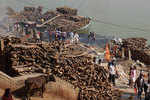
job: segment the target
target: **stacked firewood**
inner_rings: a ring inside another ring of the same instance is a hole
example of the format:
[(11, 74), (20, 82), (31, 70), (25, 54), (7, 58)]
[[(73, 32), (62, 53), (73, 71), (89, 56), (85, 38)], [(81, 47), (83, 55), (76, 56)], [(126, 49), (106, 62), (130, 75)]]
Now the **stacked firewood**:
[(123, 42), (124, 47), (127, 47), (131, 49), (144, 49), (146, 45), (147, 40), (144, 38), (126, 38), (128, 39), (124, 39)]
[(64, 6), (66, 7), (62, 7), (56, 8), (57, 11), (63, 14), (76, 15), (77, 15), (77, 11), (79, 10), (71, 8)]
[(144, 50), (131, 50), (132, 58), (132, 59), (136, 61), (137, 60), (138, 60), (143, 63), (147, 65), (150, 65), (150, 49), (148, 50), (142, 49)]
[(148, 47), (146, 42), (148, 41), (144, 38), (126, 38), (128, 39), (124, 39), (123, 42), (123, 46), (125, 49), (125, 55), (128, 56), (128, 50), (132, 51), (131, 52), (131, 58), (136, 61), (136, 60), (140, 60), (139, 61), (144, 63), (145, 64), (149, 65), (150, 64), (149, 60), (150, 62), (150, 48)]
[[(30, 22), (31, 20), (31, 22), (35, 22), (37, 24), (41, 24), (47, 21), (52, 19), (53, 17), (54, 19), (48, 23), (45, 24), (46, 27), (49, 28), (49, 26), (55, 26), (50, 30), (55, 30), (57, 28), (61, 29), (61, 31), (69, 32), (73, 31), (78, 30), (83, 27), (89, 24), (91, 19), (86, 17), (80, 16), (77, 15), (77, 11), (78, 11), (77, 9), (73, 9), (68, 7), (60, 7), (55, 9), (57, 10), (48, 10), (47, 12), (43, 13), (42, 11), (42, 7), (38, 6), (40, 7), (35, 8), (37, 7), (24, 7), (24, 10), (20, 11), (21, 12), (16, 12), (11, 8), (8, 9), (8, 15), (11, 16), (15, 16), (12, 18), (17, 19), (17, 22), (27, 22), (26, 24)], [(56, 18), (55, 18), (56, 16), (60, 16)]]
[(101, 66), (91, 63), (92, 61), (93, 60), (89, 57), (85, 56), (82, 56), (78, 57), (73, 57), (65, 59), (61, 59), (59, 60), (59, 64), (53, 68), (52, 69), (52, 73), (53, 73), (57, 76), (62, 78), (62, 79), (67, 81), (74, 85), (74, 86), (79, 88), (80, 89), (79, 96), (80, 99), (78, 100), (106, 100), (119, 100), (119, 95), (121, 94), (115, 94), (117, 93), (113, 91), (112, 92), (111, 87), (107, 79), (107, 71)]
[[(76, 53), (70, 53), (71, 49), (73, 51), (73, 46), (66, 46), (66, 44), (58, 41), (55, 41), (51, 43), (21, 43), (17, 44), (17, 40), (16, 43), (8, 43), (5, 50), (5, 56), (9, 55), (8, 60), (9, 66), (8, 68), (12, 68), (13, 69), (20, 75), (38, 72), (43, 74), (44, 70), (50, 69), (52, 74), (53, 74), (70, 83), (73, 84), (74, 88), (78, 88), (79, 90), (79, 100), (120, 100), (120, 94), (118, 90), (112, 90), (111, 86), (108, 81), (107, 78), (107, 71), (102, 66), (92, 63), (92, 59), (90, 56), (86, 55), (74, 56)], [(81, 49), (81, 47), (78, 47), (80, 52), (80, 55), (81, 51), (85, 52), (85, 49)], [(67, 53), (62, 53), (64, 52), (69, 52)], [(74, 54), (72, 57), (71, 54)], [(71, 56), (67, 56), (67, 54), (69, 55)], [(74, 47), (77, 48), (75, 45)]]

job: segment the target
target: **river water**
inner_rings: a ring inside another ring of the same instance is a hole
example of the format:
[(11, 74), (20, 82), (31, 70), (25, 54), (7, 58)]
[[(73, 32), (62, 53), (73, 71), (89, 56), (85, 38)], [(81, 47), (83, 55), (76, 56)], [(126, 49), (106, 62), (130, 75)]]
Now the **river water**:
[(143, 37), (147, 39), (149, 39), (148, 43), (150, 43), (150, 19), (150, 14), (149, 12), (150, 8), (149, 3), (150, 5), (150, 0), (0, 0), (0, 18), (2, 19), (5, 15), (6, 9), (4, 9), (8, 6), (9, 6), (17, 10), (23, 9), (24, 6), (35, 6), (40, 5), (46, 8), (43, 10), (54, 9), (57, 7), (63, 6), (67, 6), (71, 7), (76, 8), (79, 10), (79, 14), (84, 16), (88, 16), (93, 18), (93, 21), (90, 29), (100, 35), (105, 36), (122, 37), (120, 38), (133, 37)]

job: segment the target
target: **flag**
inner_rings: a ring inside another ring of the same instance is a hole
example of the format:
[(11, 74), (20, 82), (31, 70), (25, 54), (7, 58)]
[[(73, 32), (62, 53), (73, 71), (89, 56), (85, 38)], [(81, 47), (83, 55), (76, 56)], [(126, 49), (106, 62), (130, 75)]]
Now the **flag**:
[(109, 48), (109, 44), (106, 44), (105, 53), (105, 58), (109, 63), (110, 59), (110, 53)]

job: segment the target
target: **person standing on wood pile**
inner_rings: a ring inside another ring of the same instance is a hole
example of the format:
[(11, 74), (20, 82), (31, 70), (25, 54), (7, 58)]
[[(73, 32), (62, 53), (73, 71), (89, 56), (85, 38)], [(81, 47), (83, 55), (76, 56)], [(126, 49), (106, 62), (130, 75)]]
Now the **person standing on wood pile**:
[(3, 96), (2, 95), (2, 100), (13, 100), (10, 88), (6, 88), (8, 89), (5, 89), (5, 92)]
[(141, 100), (141, 96), (143, 92), (145, 81), (143, 77), (143, 74), (141, 72), (138, 78), (137, 78), (135, 82), (134, 87), (137, 91), (138, 95), (137, 93), (138, 100)]
[(116, 65), (115, 65), (113, 60), (108, 63), (109, 76), (108, 80), (109, 78), (109, 82), (113, 83), (113, 86), (115, 86), (115, 80), (117, 72), (116, 74), (117, 70), (116, 69)]

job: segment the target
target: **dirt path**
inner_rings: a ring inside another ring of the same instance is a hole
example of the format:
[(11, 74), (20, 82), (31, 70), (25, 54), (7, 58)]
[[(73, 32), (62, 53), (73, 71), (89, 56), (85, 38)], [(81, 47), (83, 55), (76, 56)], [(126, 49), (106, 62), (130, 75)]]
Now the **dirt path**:
[[(118, 70), (120, 75), (119, 79), (116, 80), (116, 87), (114, 88), (116, 88), (123, 92), (122, 96), (122, 100), (138, 100), (137, 95), (138, 94), (135, 94), (134, 88), (130, 88), (128, 85), (128, 77), (129, 77), (127, 72), (126, 74), (124, 67), (126, 67), (119, 64), (118, 66), (117, 64), (117, 70)], [(142, 100), (144, 100), (144, 93), (142, 96)]]
[[(122, 98), (121, 96), (122, 99), (120, 100), (139, 100), (137, 98), (137, 94), (135, 94), (134, 89), (135, 88), (130, 88), (128, 85), (128, 77), (129, 77), (127, 73), (128, 72), (124, 70), (129, 70), (125, 67), (127, 66), (123, 66), (119, 64), (117, 65), (117, 69), (120, 75), (119, 79), (116, 79), (116, 86), (112, 88), (116, 89), (120, 89), (118, 90), (122, 91)], [(107, 67), (107, 63), (102, 63), (102, 67), (103, 65), (106, 69)], [(144, 100), (144, 93), (142, 96), (142, 100)]]

